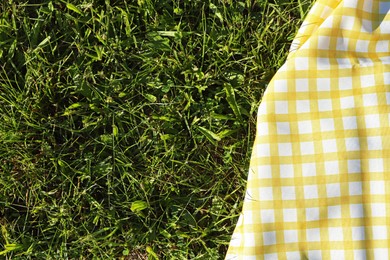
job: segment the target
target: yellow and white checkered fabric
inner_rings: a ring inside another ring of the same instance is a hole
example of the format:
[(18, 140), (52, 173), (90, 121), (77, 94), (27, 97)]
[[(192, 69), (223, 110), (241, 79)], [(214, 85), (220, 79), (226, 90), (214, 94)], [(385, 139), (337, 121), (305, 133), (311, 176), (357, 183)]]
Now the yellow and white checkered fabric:
[(256, 138), (252, 155), (243, 209), (231, 240), (226, 259), (293, 259), (335, 259), (373, 259), (382, 260), (389, 259), (390, 237), (390, 1), (368, 0), (318, 0), (312, 8), (293, 42), (288, 59), (269, 84), (259, 108)]

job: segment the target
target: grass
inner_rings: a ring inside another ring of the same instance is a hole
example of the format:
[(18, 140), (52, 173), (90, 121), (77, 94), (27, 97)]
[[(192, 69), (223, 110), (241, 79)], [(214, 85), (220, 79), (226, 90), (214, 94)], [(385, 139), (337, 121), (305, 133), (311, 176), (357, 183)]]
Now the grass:
[(255, 131), (256, 110), (267, 84), (287, 56), (289, 46), (309, 6), (310, 1), (254, 0), (237, 1), (225, 0), (153, 0), (121, 1), (117, 0), (31, 1), (7, 0), (0, 5), (0, 258), (13, 259), (223, 259), (242, 204), (246, 177)]

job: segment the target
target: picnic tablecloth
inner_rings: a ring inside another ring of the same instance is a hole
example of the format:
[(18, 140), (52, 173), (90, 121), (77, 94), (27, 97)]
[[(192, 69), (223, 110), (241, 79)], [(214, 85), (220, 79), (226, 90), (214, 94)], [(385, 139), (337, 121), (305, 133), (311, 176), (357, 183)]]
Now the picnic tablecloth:
[(287, 60), (271, 81), (263, 97), (258, 112), (256, 136), (252, 154), (243, 208), (229, 246), (226, 259), (336, 259), (389, 259), (390, 237), (390, 13), (390, 1), (366, 0), (318, 0), (310, 10), (293, 43)]

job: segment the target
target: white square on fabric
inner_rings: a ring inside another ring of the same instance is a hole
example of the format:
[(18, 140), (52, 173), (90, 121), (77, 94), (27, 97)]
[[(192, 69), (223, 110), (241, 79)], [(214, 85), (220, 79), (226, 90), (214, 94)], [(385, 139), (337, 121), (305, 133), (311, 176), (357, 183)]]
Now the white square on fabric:
[(307, 92), (309, 88), (308, 89), (309, 83), (309, 82), (307, 78), (303, 78), (305, 79), (296, 79), (295, 82), (295, 87), (297, 92)]
[(317, 185), (305, 185), (304, 188), (304, 195), (305, 199), (314, 199), (318, 198), (318, 189)]
[(267, 105), (264, 103), (266, 102), (262, 103), (259, 105), (258, 111), (258, 115), (265, 115), (269, 114), (267, 112)]
[[(360, 31), (365, 32), (372, 32), (372, 22), (371, 20), (363, 19), (362, 20), (362, 30)], [(366, 1), (364, 2), (368, 2), (370, 1)]]
[(384, 203), (371, 203), (371, 215), (374, 217), (386, 217), (386, 204)]
[(312, 250), (308, 251), (308, 259), (315, 259), (318, 260), (316, 259), (320, 260), (323, 259), (322, 256), (321, 250)]
[(271, 245), (276, 244), (276, 232), (272, 231), (273, 232), (263, 232), (263, 240), (264, 245)]
[(280, 167), (280, 177), (283, 178), (293, 178), (294, 176), (294, 165), (290, 164), (281, 164)]
[(254, 156), (257, 157), (266, 157), (270, 156), (270, 144), (259, 144), (255, 145), (255, 152)]
[(280, 143), (278, 144), (279, 156), (291, 156), (292, 154), (292, 144), (290, 143)]
[(302, 176), (305, 177), (316, 176), (316, 164), (314, 163), (302, 163)]
[[(256, 256), (251, 255), (243, 254), (243, 258), (247, 260), (256, 260)], [(226, 260), (231, 260), (235, 259), (235, 255), (229, 255)], [(229, 258), (229, 257), (233, 257), (234, 258)], [(272, 259), (273, 260), (278, 260), (276, 259)], [(271, 259), (267, 259), (267, 260), (271, 260)]]
[[(306, 27), (310, 26), (311, 23), (308, 21), (304, 20), (302, 23), (302, 24), (299, 29), (299, 32), (300, 30), (303, 34), (306, 30)], [(317, 10), (319, 9), (318, 6), (313, 6), (313, 10), (319, 11)]]
[(355, 159), (353, 160), (349, 160), (347, 161), (348, 169), (348, 173), (361, 173), (361, 161), (359, 159)]
[(321, 99), (319, 100), (318, 101), (318, 110), (321, 112), (327, 111), (331, 111), (332, 109), (332, 100), (330, 99)]
[(351, 116), (347, 117), (343, 117), (342, 119), (343, 121), (343, 125), (344, 129), (349, 130), (357, 129), (357, 121), (356, 116)]
[(390, 21), (383, 20), (382, 22), (381, 20), (380, 27), (380, 32), (383, 34), (390, 34)]
[(363, 100), (363, 105), (367, 107), (368, 106), (378, 106), (378, 103), (377, 94), (373, 93), (371, 94), (365, 94), (362, 96)]
[(288, 88), (288, 81), (286, 80), (274, 80), (274, 91), (277, 92), (287, 92)]
[(328, 16), (323, 22), (321, 25), (322, 28), (333, 28), (333, 16)]
[(253, 211), (249, 210), (245, 210), (244, 209), (243, 214), (245, 217), (245, 224), (253, 224)]
[(301, 142), (300, 145), (301, 154), (304, 155), (311, 155), (315, 153), (314, 143), (312, 142)]
[(351, 218), (363, 218), (364, 215), (363, 206), (362, 204), (350, 204), (350, 214)]
[(360, 149), (360, 141), (358, 137), (352, 137), (348, 138), (345, 138), (345, 141), (346, 151), (359, 151)]
[[(244, 202), (248, 201), (252, 201), (254, 197), (254, 193), (259, 190), (251, 188), (247, 188), (244, 199)], [(239, 221), (241, 220), (239, 217)]]
[(340, 106), (342, 109), (346, 109), (353, 108), (355, 107), (354, 98), (354, 96), (350, 96), (346, 97), (340, 98)]
[[(386, 92), (386, 102), (389, 106), (390, 102), (390, 92)], [(390, 78), (389, 79), (389, 83), (387, 84), (390, 84)], [(389, 76), (390, 77), (390, 73)]]
[(263, 179), (267, 179), (272, 178), (272, 166), (270, 165), (260, 165), (262, 166), (258, 166), (258, 178)]
[(370, 193), (373, 194), (377, 194), (377, 195), (381, 194), (385, 194), (385, 185), (384, 181), (370, 181)]
[(272, 187), (261, 187), (263, 188), (259, 188), (260, 198), (261, 200), (265, 200), (265, 201), (269, 200), (273, 200), (273, 191)]
[(373, 249), (374, 251), (374, 259), (389, 259), (388, 249), (386, 248), (377, 248)]
[(352, 8), (356, 8), (358, 4), (358, 0), (347, 0), (342, 3), (344, 3), (344, 7)]
[(352, 227), (352, 240), (356, 241), (360, 241), (365, 240), (365, 227), (363, 226), (360, 226), (356, 227)]
[(267, 210), (261, 210), (260, 212), (261, 218), (263, 223), (274, 223), (275, 221), (275, 219), (274, 210), (269, 209)]
[(341, 218), (341, 206), (337, 205), (338, 206), (329, 206), (328, 209), (328, 218), (331, 219), (337, 219)]
[(296, 103), (296, 112), (301, 113), (305, 113), (310, 112), (310, 101), (308, 100), (297, 100)]
[(295, 60), (295, 70), (308, 70), (309, 66), (309, 59), (305, 57), (296, 57)]
[(323, 151), (325, 153), (330, 153), (337, 152), (337, 143), (335, 139), (330, 139), (328, 140), (324, 140), (322, 141)]
[(338, 64), (340, 68), (350, 68), (352, 65), (351, 60), (348, 58), (336, 58)]
[[(328, 227), (329, 240), (332, 241), (343, 241), (343, 231), (342, 227), (330, 227), (329, 229)], [(342, 258), (333, 258), (336, 259), (344, 259)]]
[[(271, 253), (267, 254), (264, 254), (264, 260), (278, 260), (278, 254), (276, 253)], [(252, 256), (255, 258), (251, 259), (248, 260), (257, 260), (257, 257), (256, 256)], [(246, 260), (247, 258), (248, 257), (244, 257), (242, 258)]]
[[(355, 21), (355, 17), (353, 16), (347, 16), (343, 15), (341, 20), (340, 27), (341, 29), (352, 30), (354, 26)], [(346, 3), (350, 2), (352, 0), (347, 0), (349, 1), (343, 1)]]
[(385, 226), (373, 226), (372, 229), (372, 233), (373, 239), (378, 240), (387, 239), (387, 227)]
[(374, 2), (370, 1), (364, 1), (363, 4), (363, 10), (367, 12), (371, 12), (370, 13), (373, 11), (372, 8), (372, 3)]
[(301, 259), (300, 254), (300, 252), (298, 251), (288, 251), (290, 252), (286, 252), (286, 255), (287, 259)]
[(268, 123), (264, 122), (260, 123), (258, 123), (257, 126), (257, 135), (262, 136), (268, 135), (269, 131), (269, 127)]
[(320, 233), (320, 229), (318, 228), (310, 228), (306, 230), (306, 238), (308, 242), (314, 242), (318, 241), (317, 242), (321, 240)]
[(277, 134), (282, 135), (290, 134), (290, 126), (289, 122), (278, 122), (276, 123), (277, 125)]
[(348, 49), (348, 45), (349, 39), (347, 38), (338, 37), (337, 39), (336, 46), (336, 50), (343, 51), (347, 51)]
[(255, 233), (246, 233), (244, 234), (245, 244), (247, 246), (255, 246), (256, 244)]
[[(390, 64), (390, 56), (382, 56), (384, 57), (379, 57), (379, 60), (384, 64)], [(389, 33), (390, 35), (390, 32)]]
[(299, 121), (298, 124), (298, 130), (300, 134), (308, 134), (312, 133), (312, 122), (308, 120), (306, 121)]
[(352, 78), (350, 77), (340, 77), (339, 80), (339, 89), (342, 90), (348, 90), (352, 89)]
[(389, 42), (384, 40), (382, 41), (377, 41), (376, 46), (376, 52), (379, 53), (389, 53)]
[(360, 76), (360, 80), (362, 88), (363, 87), (368, 87), (375, 86), (375, 79), (374, 75), (370, 74), (371, 75), (364, 75)]
[(374, 114), (370, 115), (365, 115), (365, 122), (366, 128), (379, 128), (380, 126), (380, 116), (377, 114)]
[(284, 233), (284, 242), (287, 243), (293, 243), (298, 242), (298, 234), (297, 230), (285, 230)]
[(358, 195), (362, 195), (362, 183), (360, 182), (350, 182), (349, 185), (349, 195), (353, 196)]
[(320, 91), (329, 91), (330, 89), (330, 79), (328, 78), (318, 78), (317, 81), (317, 90)]
[(358, 250), (353, 250), (354, 260), (366, 260), (367, 258), (366, 254), (366, 250), (364, 249), (356, 249)]
[(371, 20), (363, 19), (362, 18), (362, 23), (361, 32), (367, 32), (371, 33), (372, 31), (372, 22)]
[(324, 162), (325, 170), (326, 175), (331, 175), (338, 174), (339, 172), (339, 162), (337, 161), (326, 161)]
[(329, 70), (330, 68), (330, 62), (329, 58), (319, 58), (321, 57), (317, 58), (317, 69), (320, 70)]
[(315, 221), (319, 220), (320, 216), (320, 211), (318, 207), (315, 207), (311, 208), (306, 208), (306, 221)]
[(334, 131), (335, 129), (334, 123), (334, 119), (332, 118), (327, 118), (323, 119), (320, 119), (320, 127), (322, 132), (330, 131)]
[(360, 66), (372, 66), (373, 64), (373, 60), (371, 58), (367, 57), (359, 57), (358, 60), (358, 64), (359, 62)]
[(288, 114), (288, 101), (275, 101), (275, 113), (278, 114)]
[(339, 197), (341, 196), (340, 185), (341, 184), (336, 183), (334, 184), (326, 184), (326, 188), (327, 196), (328, 198), (335, 197)]
[(367, 138), (367, 142), (368, 150), (382, 150), (382, 141), (381, 136), (370, 136), (368, 137)]
[(294, 208), (289, 209), (287, 208), (288, 209), (283, 209), (283, 220), (286, 222), (296, 222), (297, 220), (297, 210)]
[(330, 37), (328, 36), (318, 36), (318, 49), (327, 50), (329, 50), (330, 44)]
[(340, 259), (345, 259), (344, 252), (344, 250), (330, 250), (330, 255), (332, 260), (334, 259), (334, 260), (338, 259), (342, 260)]
[(242, 240), (242, 238), (241, 234), (233, 234), (230, 242), (230, 245), (235, 247), (239, 247)]
[(360, 52), (367, 53), (369, 49), (369, 45), (370, 41), (366, 40), (357, 40), (356, 43), (356, 52)]
[(295, 186), (282, 186), (281, 189), (282, 195), (282, 199), (285, 200), (295, 200), (296, 198), (295, 190)]

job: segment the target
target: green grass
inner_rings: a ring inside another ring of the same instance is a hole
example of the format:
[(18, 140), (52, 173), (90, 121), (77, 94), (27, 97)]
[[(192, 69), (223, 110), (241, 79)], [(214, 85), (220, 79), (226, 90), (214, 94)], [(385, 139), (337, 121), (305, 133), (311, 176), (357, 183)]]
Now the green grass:
[(242, 1), (220, 0), (153, 0), (121, 1), (117, 0), (31, 1), (6, 0), (0, 4), (0, 259), (223, 259), (241, 208), (248, 167), (255, 131), (256, 112), (263, 93), (269, 81), (286, 58), (289, 46), (309, 6), (309, 1), (250, 0)]

